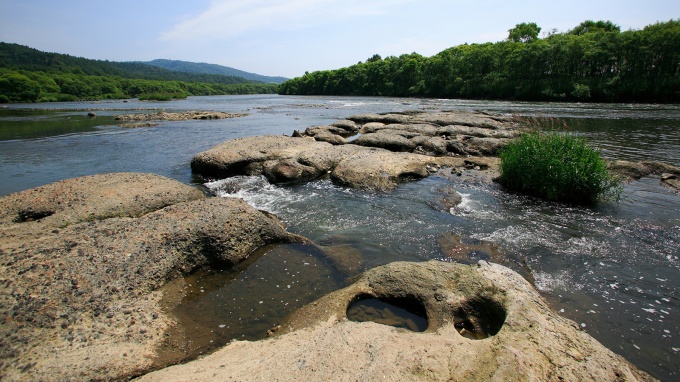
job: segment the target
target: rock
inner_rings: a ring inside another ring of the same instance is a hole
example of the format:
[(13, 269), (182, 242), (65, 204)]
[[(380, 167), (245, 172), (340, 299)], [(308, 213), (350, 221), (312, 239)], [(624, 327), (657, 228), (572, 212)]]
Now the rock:
[[(502, 266), (483, 262), (472, 266), (434, 261), (422, 263), (394, 263), (367, 271), (358, 281), (348, 287), (332, 293), (299, 310), (268, 339), (254, 342), (237, 341), (206, 357), (145, 375), (139, 381), (214, 380), (467, 380), (473, 381), (490, 380), (613, 380), (646, 381), (652, 378), (601, 345), (575, 323), (552, 312), (534, 288), (516, 273)], [(357, 322), (346, 319), (348, 305), (358, 298), (367, 296), (387, 300), (424, 311), (428, 322), (426, 332), (415, 332), (373, 322)]]
[(652, 161), (647, 161), (637, 162), (621, 160), (617, 160), (608, 162), (608, 170), (614, 174), (627, 179), (639, 179), (646, 176), (657, 175), (660, 179), (662, 184), (672, 189), (677, 192), (680, 192), (680, 181), (676, 178), (680, 176), (680, 168), (662, 162)]
[(97, 115), (93, 112), (88, 112), (87, 115), (87, 117), (91, 118), (95, 118), (96, 116)]
[(380, 147), (393, 151), (412, 152), (424, 155), (440, 156), (445, 155), (473, 155), (477, 156), (496, 155), (508, 140), (518, 135), (519, 131), (511, 119), (499, 116), (494, 117), (487, 114), (463, 112), (443, 112), (437, 113), (411, 112), (406, 115), (396, 114), (381, 115), (375, 114), (364, 114), (348, 118), (365, 124), (359, 130), (363, 135), (356, 139), (353, 143), (370, 147)]
[(159, 125), (159, 123), (153, 122), (140, 122), (138, 123), (130, 123), (120, 124), (117, 126), (124, 128), (133, 128), (150, 127), (154, 127)]
[(466, 151), (469, 153), (473, 152), (477, 152), (483, 156), (494, 156), (498, 155), (499, 151), (504, 147), (507, 141), (506, 139), (485, 137), (481, 138), (477, 137), (473, 137), (464, 141), (467, 145)]
[(359, 127), (354, 121), (348, 120), (342, 120), (332, 124), (332, 126), (340, 128), (344, 130), (349, 134), (351, 135), (356, 133), (359, 131)]
[(0, 315), (4, 323), (0, 326), (0, 375), (10, 380), (28, 379), (33, 380), (123, 380), (150, 371), (157, 351), (164, 341), (164, 333), (174, 322), (161, 308), (159, 288), (169, 280), (198, 268), (215, 264), (229, 265), (240, 262), (258, 248), (270, 243), (285, 242), (306, 242), (303, 238), (288, 233), (276, 218), (253, 209), (240, 199), (224, 198), (205, 199), (203, 193), (192, 187), (158, 176), (142, 174), (107, 174), (67, 180), (0, 198), (2, 209), (0, 221)]
[(370, 123), (366, 123), (360, 128), (359, 133), (364, 134), (376, 132), (385, 128), (386, 124), (385, 123), (375, 122), (368, 122)]
[(112, 217), (138, 217), (172, 204), (204, 198), (204, 194), (198, 189), (158, 175), (135, 173), (111, 173), (70, 179), (15, 193), (0, 198), (0, 227), (7, 236), (5, 240), (21, 240), (41, 234), (49, 229), (60, 229), (74, 224), (105, 219)]
[(406, 114), (389, 113), (385, 114), (364, 114), (351, 116), (346, 119), (361, 123), (378, 122), (388, 124), (413, 124), (422, 123), (440, 126), (458, 125), (476, 127), (488, 129), (504, 129), (511, 125), (515, 127), (512, 118), (498, 115), (492, 115), (476, 112), (450, 111), (442, 112), (414, 112)]
[(201, 175), (218, 178), (224, 178), (237, 175), (259, 175), (263, 173), (262, 166), (265, 161), (272, 160), (297, 159), (303, 152), (312, 151), (327, 151), (333, 146), (327, 143), (280, 136), (260, 136), (243, 138), (227, 141), (209, 150), (194, 156), (191, 162), (191, 167), (193, 172)]
[(448, 213), (462, 202), (462, 197), (454, 188), (450, 187), (442, 189), (437, 192), (440, 196), (435, 200), (428, 203), (432, 208), (439, 211)]
[(237, 139), (225, 142), (205, 152), (196, 155), (191, 162), (193, 172), (205, 176), (221, 178), (239, 175), (265, 175), (270, 182), (308, 181), (329, 174), (336, 182), (351, 187), (384, 191), (392, 189), (404, 181), (429, 176), (429, 169), (439, 166), (440, 159), (409, 153), (397, 153), (386, 150), (355, 145), (346, 145), (334, 146), (328, 143), (281, 136), (262, 136)]
[(208, 111), (188, 111), (186, 112), (180, 112), (170, 113), (166, 112), (150, 113), (140, 113), (123, 115), (119, 115), (115, 117), (116, 120), (129, 121), (138, 121), (161, 120), (167, 121), (196, 120), (206, 120), (221, 119), (243, 117), (249, 114), (231, 113)]
[(399, 114), (366, 114), (354, 115), (347, 118), (349, 120), (359, 123), (364, 123), (377, 122), (385, 124), (408, 123), (410, 119), (408, 116)]
[(636, 162), (621, 160), (609, 162), (608, 166), (609, 170), (614, 173), (627, 178), (639, 179), (652, 173), (650, 169), (640, 162)]
[(408, 138), (400, 134), (385, 131), (382, 130), (375, 133), (364, 134), (357, 138), (353, 143), (362, 146), (383, 148), (387, 150), (399, 152), (411, 152), (418, 146)]
[(334, 134), (328, 131), (324, 131), (317, 134), (313, 136), (315, 140), (330, 143), (334, 145), (342, 145), (347, 143), (346, 139), (340, 135)]
[(441, 235), (438, 240), (442, 253), (450, 258), (454, 261), (463, 264), (476, 264), (481, 260), (496, 263), (510, 268), (517, 272), (533, 285), (535, 281), (532, 273), (525, 260), (510, 254), (503, 251), (494, 243), (473, 238), (465, 238), (452, 232), (448, 232)]
[(382, 191), (388, 191), (393, 189), (403, 182), (423, 178), (429, 175), (428, 167), (437, 165), (437, 161), (430, 157), (407, 153), (397, 153), (385, 150), (369, 148), (362, 148), (352, 145), (346, 145), (345, 147), (352, 146), (355, 150), (349, 151), (350, 155), (343, 156), (331, 173), (331, 179), (340, 184), (355, 188)]

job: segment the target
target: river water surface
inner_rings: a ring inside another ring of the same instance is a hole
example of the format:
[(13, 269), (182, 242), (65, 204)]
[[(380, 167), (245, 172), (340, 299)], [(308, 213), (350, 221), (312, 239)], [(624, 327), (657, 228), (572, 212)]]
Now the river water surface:
[[(299, 185), (270, 185), (262, 178), (244, 177), (205, 184), (217, 196), (242, 197), (253, 206), (277, 214), (291, 231), (308, 237), (329, 251), (340, 254), (340, 263), (314, 251), (292, 246), (265, 248), (238, 269), (199, 273), (186, 279), (191, 288), (177, 313), (194, 338), (191, 355), (205, 353), (233, 339), (259, 339), (294, 309), (346, 284), (347, 278), (369, 268), (396, 261), (467, 261), (451, 255), (451, 248), (469, 247), (468, 262), (483, 258), (504, 258), (507, 265), (529, 278), (555, 310), (575, 321), (603, 344), (657, 378), (670, 381), (680, 377), (680, 195), (660, 185), (658, 179), (646, 178), (625, 185), (621, 203), (604, 203), (592, 208), (565, 206), (507, 193), (499, 185), (468, 183), (444, 171), (425, 179), (403, 185), (391, 193), (363, 192), (340, 187), (325, 179)], [(251, 135), (286, 134), (360, 113), (417, 110), (479, 110), (564, 119), (607, 157), (635, 160), (660, 160), (680, 167), (680, 105), (658, 105), (529, 103), (342, 97), (294, 97), (262, 96), (195, 97), (169, 103), (125, 102), (13, 105), (0, 109), (0, 196), (70, 177), (107, 172), (130, 171), (152, 172), (188, 183), (194, 182), (189, 165), (192, 156), (225, 140)], [(247, 117), (215, 121), (162, 122), (159, 127), (126, 129), (115, 126), (114, 115), (142, 109), (209, 110), (250, 113)], [(445, 211), (435, 203), (454, 189), (464, 196), (462, 205)], [(97, 118), (87, 118), (85, 109), (94, 109)]]

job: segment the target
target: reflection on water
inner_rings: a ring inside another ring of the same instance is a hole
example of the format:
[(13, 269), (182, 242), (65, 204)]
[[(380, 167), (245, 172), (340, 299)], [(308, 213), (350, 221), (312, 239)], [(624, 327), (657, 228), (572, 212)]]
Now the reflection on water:
[[(661, 186), (656, 179), (644, 179), (625, 185), (621, 204), (602, 204), (595, 208), (570, 207), (507, 193), (497, 185), (457, 183), (458, 178), (439, 175), (403, 185), (389, 194), (358, 191), (336, 186), (327, 179), (299, 185), (273, 186), (261, 178), (240, 178), (207, 184), (217, 195), (242, 197), (253, 206), (278, 214), (292, 230), (321, 244), (317, 252), (297, 248), (269, 249), (251, 258), (249, 262), (231, 271), (198, 273), (186, 281), (186, 329), (185, 356), (204, 353), (219, 343), (241, 338), (260, 338), (294, 308), (344, 284), (345, 280), (363, 270), (399, 260), (412, 261), (493, 258), (533, 277), (537, 288), (557, 311), (572, 319), (608, 347), (661, 380), (677, 380), (680, 373), (680, 318), (680, 196)], [(638, 160), (648, 159), (680, 164), (680, 105), (626, 105), (535, 103), (342, 97), (285, 97), (266, 95), (246, 96), (197, 97), (163, 104), (132, 102), (21, 105), (25, 107), (78, 109), (82, 111), (50, 111), (83, 116), (82, 109), (94, 107), (117, 109), (97, 112), (98, 118), (115, 115), (119, 110), (160, 107), (179, 110), (209, 110), (250, 113), (248, 117), (225, 120), (165, 122), (156, 127), (140, 129), (96, 126), (77, 133), (63, 132), (57, 136), (0, 141), (0, 195), (75, 176), (118, 171), (142, 171), (164, 175), (190, 184), (192, 180), (189, 164), (192, 156), (230, 138), (268, 134), (287, 134), (315, 125), (325, 124), (359, 113), (416, 110), (486, 110), (501, 113), (566, 118), (577, 132), (598, 146), (608, 157)], [(452, 188), (462, 196), (462, 203), (450, 210), (432, 208)], [(0, 113), (0, 130), (6, 126), (7, 114)]]

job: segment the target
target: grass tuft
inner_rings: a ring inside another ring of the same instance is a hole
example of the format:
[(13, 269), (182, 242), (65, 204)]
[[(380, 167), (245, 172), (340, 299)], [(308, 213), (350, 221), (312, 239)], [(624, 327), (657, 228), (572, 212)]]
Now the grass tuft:
[(500, 152), (501, 166), (500, 183), (507, 189), (535, 196), (552, 201), (586, 205), (605, 200), (618, 200), (621, 188), (619, 179), (610, 175), (607, 170), (606, 163), (600, 156), (599, 152), (591, 148), (584, 139), (566, 132), (555, 131), (543, 132), (533, 128), (510, 143)]

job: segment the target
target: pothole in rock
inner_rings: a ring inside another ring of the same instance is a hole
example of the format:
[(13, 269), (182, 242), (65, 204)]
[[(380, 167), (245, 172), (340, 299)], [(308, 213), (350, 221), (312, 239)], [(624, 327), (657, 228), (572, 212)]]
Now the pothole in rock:
[(162, 288), (166, 310), (177, 322), (168, 335), (158, 365), (164, 365), (190, 360), (209, 353), (234, 340), (259, 340), (267, 337), (269, 330), (282, 323), (289, 314), (326, 294), (345, 286), (344, 277), (326, 266), (322, 261), (323, 255), (315, 246), (300, 244), (280, 244), (267, 246), (250, 255), (248, 259), (231, 268), (221, 269), (215, 266), (200, 270), (182, 279), (178, 279)]
[(454, 311), (454, 325), (459, 334), (469, 339), (480, 340), (495, 336), (501, 329), (504, 324), (507, 314), (505, 309), (502, 304), (492, 299), (484, 297), (479, 297), (481, 298), (469, 300)]
[(427, 314), (425, 308), (419, 301), (414, 298), (377, 298), (367, 294), (358, 296), (349, 304), (346, 315), (348, 319), (352, 321), (363, 322), (370, 321), (382, 324), (410, 330), (416, 332), (422, 332), (426, 330), (428, 326)]
[(36, 210), (38, 211), (30, 210), (23, 210), (18, 212), (17, 216), (13, 221), (17, 223), (21, 223), (40, 220), (46, 217), (53, 215), (55, 211), (43, 210)]

